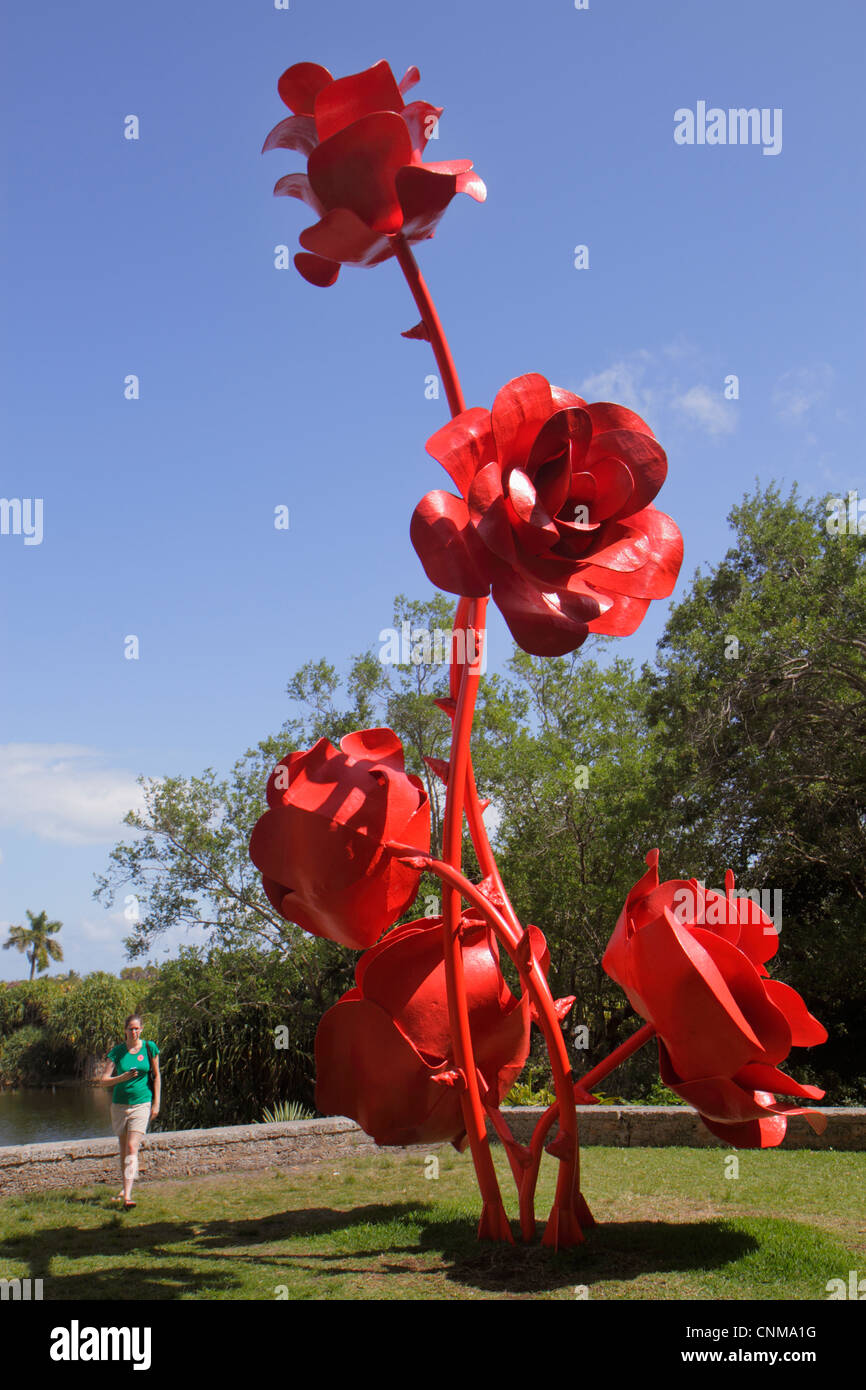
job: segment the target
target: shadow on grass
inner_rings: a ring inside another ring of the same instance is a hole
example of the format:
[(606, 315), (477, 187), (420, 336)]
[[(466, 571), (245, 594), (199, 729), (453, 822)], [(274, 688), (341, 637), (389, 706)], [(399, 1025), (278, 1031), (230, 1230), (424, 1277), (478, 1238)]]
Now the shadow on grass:
[[(500, 1293), (541, 1295), (573, 1286), (657, 1276), (692, 1270), (705, 1272), (732, 1264), (761, 1248), (759, 1240), (722, 1219), (688, 1223), (646, 1222), (606, 1223), (589, 1230), (583, 1246), (556, 1253), (540, 1245), (543, 1223), (539, 1223), (535, 1244), (525, 1246), (517, 1236), (513, 1246), (476, 1241), (474, 1219), (460, 1213), (443, 1220), (435, 1208), (414, 1201), (360, 1206), (349, 1210), (303, 1207), (257, 1218), (143, 1221), (106, 1209), (106, 1221), (94, 1228), (67, 1224), (0, 1240), (0, 1258), (26, 1261), (31, 1278), (43, 1278), (48, 1299), (165, 1300), (193, 1296), (205, 1285), (209, 1297), (229, 1296), (240, 1286), (239, 1269), (264, 1266), (324, 1279), (374, 1272), (378, 1279), (437, 1276), (469, 1289)], [(58, 1257), (66, 1261), (110, 1261), (110, 1267), (56, 1274), (50, 1266)], [(325, 1249), (275, 1249), (283, 1242), (331, 1236)], [(369, 1237), (359, 1246), (356, 1230), (369, 1227)], [(217, 1265), (237, 1263), (238, 1275)], [(102, 1200), (85, 1199), (83, 1205), (103, 1206)], [(270, 1247), (259, 1255), (255, 1246)]]
[[(114, 1301), (182, 1298), (206, 1285), (227, 1290), (240, 1282), (229, 1273), (202, 1267), (202, 1261), (258, 1261), (254, 1254), (233, 1253), (233, 1248), (270, 1245), (300, 1237), (334, 1234), (359, 1226), (386, 1226), (420, 1216), (426, 1208), (414, 1202), (360, 1207), (348, 1212), (330, 1208), (301, 1208), (258, 1218), (186, 1221), (182, 1219), (146, 1222), (106, 1205), (103, 1198), (68, 1197), (64, 1201), (105, 1211), (106, 1219), (100, 1226), (53, 1226), (0, 1240), (0, 1268), (5, 1260), (23, 1261), (29, 1265), (28, 1277), (44, 1279), (46, 1300), (110, 1299)], [(64, 1273), (52, 1272), (51, 1261), (62, 1257), (65, 1261), (111, 1259), (112, 1269)], [(308, 1253), (298, 1257), (287, 1251), (262, 1257), (266, 1264), (294, 1266), (320, 1257)], [(331, 1261), (368, 1258), (380, 1254), (379, 1248), (369, 1251), (347, 1249), (321, 1256)], [(142, 1265), (142, 1257), (176, 1259), (173, 1265)], [(121, 1263), (128, 1254), (130, 1265)]]
[(760, 1247), (758, 1241), (721, 1220), (689, 1223), (646, 1222), (604, 1223), (587, 1231), (584, 1245), (557, 1252), (541, 1245), (544, 1225), (539, 1221), (535, 1243), (528, 1245), (516, 1238), (513, 1246), (476, 1241), (465, 1220), (427, 1225), (421, 1239), (422, 1248), (440, 1249), (451, 1261), (445, 1276), (455, 1283), (491, 1292), (536, 1293), (551, 1292), (575, 1285), (588, 1286), (609, 1280), (626, 1281), (653, 1274), (660, 1276), (691, 1270), (706, 1271), (734, 1263)]

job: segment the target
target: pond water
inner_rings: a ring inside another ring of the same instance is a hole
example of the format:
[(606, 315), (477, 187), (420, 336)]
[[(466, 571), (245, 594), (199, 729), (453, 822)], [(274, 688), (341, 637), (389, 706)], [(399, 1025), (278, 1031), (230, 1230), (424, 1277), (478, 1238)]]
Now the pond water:
[(112, 1137), (110, 1118), (111, 1090), (87, 1085), (64, 1087), (15, 1090), (0, 1090), (0, 1147), (74, 1139)]

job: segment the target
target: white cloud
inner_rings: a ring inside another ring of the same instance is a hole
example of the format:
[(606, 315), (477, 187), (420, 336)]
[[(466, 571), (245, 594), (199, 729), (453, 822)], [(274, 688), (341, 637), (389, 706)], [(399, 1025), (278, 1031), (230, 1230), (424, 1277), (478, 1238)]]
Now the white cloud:
[(584, 379), (578, 389), (578, 393), (587, 401), (615, 401), (642, 415), (652, 412), (658, 406), (658, 392), (645, 385), (644, 380), (648, 367), (652, 362), (652, 355), (645, 350), (640, 350), (629, 359), (617, 361), (601, 371)]
[(127, 811), (143, 806), (142, 792), (131, 772), (106, 766), (105, 755), (94, 749), (70, 744), (21, 743), (0, 745), (0, 826), (47, 840), (70, 844), (94, 844), (114, 840), (129, 831), (122, 823)]
[(130, 923), (123, 923), (123, 928), (118, 923), (118, 918), (123, 921), (122, 914), (112, 913), (106, 915), (105, 919), (97, 920), (85, 917), (80, 920), (80, 932), (86, 941), (101, 944), (115, 944), (120, 946), (125, 936), (130, 935)]
[(664, 419), (665, 412), (675, 411), (683, 422), (713, 437), (731, 433), (736, 427), (737, 407), (725, 400), (723, 382), (715, 390), (704, 383), (686, 384), (670, 371), (697, 373), (698, 354), (685, 340), (678, 339), (661, 347), (657, 356), (645, 349), (640, 349), (585, 378), (577, 388), (579, 394), (589, 401), (605, 400), (614, 401), (634, 410), (644, 418), (658, 436), (668, 428)]
[(734, 430), (736, 422), (735, 411), (719, 392), (713, 392), (705, 385), (695, 385), (681, 395), (675, 395), (671, 402), (672, 406), (684, 415), (693, 424), (712, 435), (728, 434)]
[(773, 390), (772, 401), (778, 417), (786, 423), (794, 425), (803, 424), (808, 413), (813, 407), (826, 399), (834, 377), (833, 369), (826, 362), (811, 366), (791, 369), (780, 376)]

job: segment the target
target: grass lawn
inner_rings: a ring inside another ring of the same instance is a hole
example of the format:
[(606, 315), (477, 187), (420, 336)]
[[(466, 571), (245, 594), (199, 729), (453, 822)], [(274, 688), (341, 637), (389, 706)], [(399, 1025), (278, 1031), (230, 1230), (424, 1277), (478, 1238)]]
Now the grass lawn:
[[(739, 1153), (739, 1177), (726, 1177), (726, 1154), (720, 1149), (624, 1149), (589, 1147), (583, 1151), (583, 1189), (598, 1223), (579, 1250), (554, 1255), (539, 1246), (478, 1244), (474, 1236), (480, 1205), (470, 1158), (447, 1147), (438, 1149), (439, 1179), (426, 1178), (424, 1153), (366, 1156), (278, 1172), (227, 1174), (137, 1184), (137, 1209), (123, 1214), (110, 1204), (116, 1185), (7, 1198), (0, 1208), (0, 1277), (43, 1278), (45, 1300), (208, 1299), (573, 1299), (582, 1285), (591, 1299), (747, 1299), (827, 1300), (826, 1281), (865, 1267), (866, 1249), (862, 1195), (866, 1186), (866, 1154), (776, 1150)], [(556, 1164), (546, 1158), (538, 1188), (539, 1235), (552, 1198)], [(517, 1217), (513, 1184), (501, 1149), (494, 1153), (509, 1213)]]

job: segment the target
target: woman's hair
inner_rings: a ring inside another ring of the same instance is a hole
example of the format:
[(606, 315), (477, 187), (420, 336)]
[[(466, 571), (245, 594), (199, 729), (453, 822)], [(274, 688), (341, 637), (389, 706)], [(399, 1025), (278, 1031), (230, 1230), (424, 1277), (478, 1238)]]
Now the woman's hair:
[(125, 1019), (124, 1028), (128, 1027), (133, 1020), (137, 1020), (141, 1023), (143, 1022), (142, 1017), (139, 1013), (132, 1013)]

